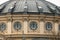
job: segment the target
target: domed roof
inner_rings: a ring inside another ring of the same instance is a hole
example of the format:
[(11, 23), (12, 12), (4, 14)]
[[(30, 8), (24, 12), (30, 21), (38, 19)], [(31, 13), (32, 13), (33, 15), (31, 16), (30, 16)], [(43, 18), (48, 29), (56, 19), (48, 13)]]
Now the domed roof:
[(57, 6), (47, 1), (43, 0), (12, 0), (8, 1), (0, 5), (0, 13), (25, 13), (23, 12), (30, 13), (30, 12), (37, 13), (55, 13), (59, 14), (60, 12), (60, 8)]

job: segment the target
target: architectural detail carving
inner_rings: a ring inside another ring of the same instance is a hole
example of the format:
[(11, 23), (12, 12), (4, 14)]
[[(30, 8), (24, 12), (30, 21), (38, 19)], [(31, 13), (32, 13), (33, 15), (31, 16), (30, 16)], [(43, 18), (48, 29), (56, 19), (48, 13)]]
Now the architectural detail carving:
[[(0, 5), (0, 40), (60, 40), (60, 33), (59, 29), (60, 19), (60, 8), (57, 6), (56, 6), (53, 4), (45, 0), (11, 0), (4, 3), (5, 4)], [(1, 24), (4, 23), (6, 24)]]

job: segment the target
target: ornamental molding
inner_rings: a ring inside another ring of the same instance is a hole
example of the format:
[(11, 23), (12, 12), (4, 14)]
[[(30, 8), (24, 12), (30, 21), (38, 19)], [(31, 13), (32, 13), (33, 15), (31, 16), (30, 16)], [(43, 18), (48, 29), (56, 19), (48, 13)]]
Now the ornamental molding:
[(11, 15), (7, 15), (7, 20), (9, 21), (13, 21), (13, 20)]

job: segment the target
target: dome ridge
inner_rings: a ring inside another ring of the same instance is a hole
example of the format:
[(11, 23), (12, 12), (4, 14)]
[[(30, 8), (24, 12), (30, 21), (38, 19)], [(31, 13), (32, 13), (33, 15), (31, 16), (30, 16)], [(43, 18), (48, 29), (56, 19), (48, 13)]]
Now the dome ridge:
[(3, 3), (8, 5), (1, 5), (0, 7), (0, 11), (1, 9), (0, 13), (9, 13), (7, 12), (12, 13), (22, 13), (20, 12), (25, 13), (26, 11), (28, 15), (30, 12), (31, 12), (40, 14), (38, 13), (53, 13), (54, 11), (54, 14), (56, 9), (56, 13), (60, 13), (60, 8), (56, 7), (57, 6), (45, 0), (15, 0), (17, 1), (13, 0), (8, 1), (10, 2), (7, 1), (7, 3)]

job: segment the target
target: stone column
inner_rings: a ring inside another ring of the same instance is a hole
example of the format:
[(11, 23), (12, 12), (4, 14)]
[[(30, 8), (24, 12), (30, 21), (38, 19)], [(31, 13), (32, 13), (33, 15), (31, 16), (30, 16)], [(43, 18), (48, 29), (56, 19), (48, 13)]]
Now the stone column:
[(40, 34), (43, 34), (44, 32), (44, 21), (40, 21)]
[(24, 34), (27, 34), (28, 22), (27, 20), (24, 20)]
[(55, 27), (54, 25), (55, 29), (55, 33), (57, 36), (58, 32), (58, 22), (55, 22)]
[(7, 24), (7, 28), (8, 34), (11, 34), (11, 30), (12, 24), (12, 18), (10, 14), (10, 13), (6, 16), (8, 17), (7, 21), (8, 19)]
[(8, 28), (8, 34), (11, 34), (11, 23), (12, 25), (11, 21), (8, 21), (7, 28), (8, 26), (7, 30)]

